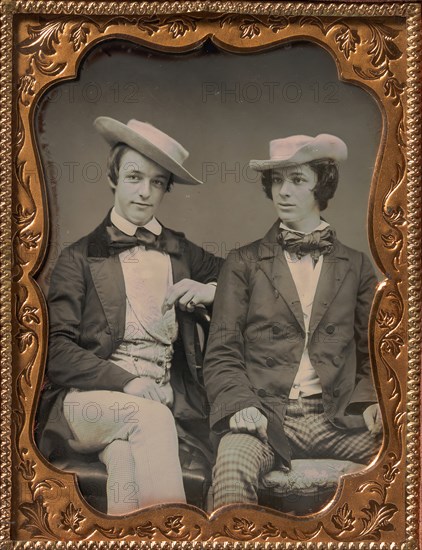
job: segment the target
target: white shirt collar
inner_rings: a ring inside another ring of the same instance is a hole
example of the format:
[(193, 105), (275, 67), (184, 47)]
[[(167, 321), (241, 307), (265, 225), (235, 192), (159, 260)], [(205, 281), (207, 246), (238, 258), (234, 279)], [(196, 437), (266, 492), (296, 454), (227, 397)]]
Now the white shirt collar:
[[(111, 222), (120, 230), (124, 233), (131, 236), (135, 235), (137, 228), (139, 227), (128, 220), (124, 218), (116, 212), (115, 207), (112, 208), (111, 215)], [(146, 229), (150, 231), (157, 236), (161, 234), (162, 230), (162, 226), (154, 216), (148, 223), (143, 226)]]
[(322, 230), (329, 226), (329, 225), (326, 221), (322, 220), (321, 219), (321, 223), (315, 228), (311, 231), (307, 232), (298, 231), (288, 227), (281, 221), (279, 226), (280, 228), (300, 234), (304, 235), (312, 233), (314, 231), (318, 230)]

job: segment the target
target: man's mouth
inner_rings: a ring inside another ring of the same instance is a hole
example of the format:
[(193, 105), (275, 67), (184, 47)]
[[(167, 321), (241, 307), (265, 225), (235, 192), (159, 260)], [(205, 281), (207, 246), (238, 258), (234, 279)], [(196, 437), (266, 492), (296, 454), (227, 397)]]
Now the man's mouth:
[(133, 205), (134, 204), (138, 206), (147, 207), (153, 206), (151, 204), (147, 203), (137, 202), (133, 201)]

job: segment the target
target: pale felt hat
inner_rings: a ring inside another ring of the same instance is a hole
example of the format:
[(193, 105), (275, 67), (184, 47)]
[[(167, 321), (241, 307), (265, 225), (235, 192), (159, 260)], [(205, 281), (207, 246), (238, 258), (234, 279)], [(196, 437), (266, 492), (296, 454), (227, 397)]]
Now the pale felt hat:
[(347, 145), (339, 138), (329, 134), (320, 134), (315, 137), (301, 135), (297, 135), (270, 141), (270, 159), (266, 160), (250, 160), (249, 167), (257, 171), (262, 171), (279, 167), (297, 164), (303, 164), (311, 161), (323, 159), (330, 159), (337, 162), (343, 161), (347, 159)]
[(172, 173), (174, 177), (174, 182), (191, 185), (203, 184), (191, 174), (181, 165), (185, 162), (189, 155), (188, 151), (178, 142), (152, 125), (148, 123), (132, 119), (126, 124), (118, 121), (109, 117), (102, 116), (95, 119), (94, 124), (95, 127), (111, 146), (121, 142), (127, 145), (155, 162)]

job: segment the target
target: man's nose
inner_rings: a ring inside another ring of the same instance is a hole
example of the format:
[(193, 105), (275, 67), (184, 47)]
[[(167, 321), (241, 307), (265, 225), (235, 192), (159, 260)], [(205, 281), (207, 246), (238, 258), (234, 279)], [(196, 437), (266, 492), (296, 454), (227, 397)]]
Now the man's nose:
[(287, 180), (286, 180), (280, 185), (279, 194), (282, 196), (290, 196), (292, 192), (292, 190), (291, 183)]
[(151, 187), (148, 179), (144, 179), (139, 182), (138, 188), (138, 192), (140, 196), (144, 197), (148, 197), (150, 194)]

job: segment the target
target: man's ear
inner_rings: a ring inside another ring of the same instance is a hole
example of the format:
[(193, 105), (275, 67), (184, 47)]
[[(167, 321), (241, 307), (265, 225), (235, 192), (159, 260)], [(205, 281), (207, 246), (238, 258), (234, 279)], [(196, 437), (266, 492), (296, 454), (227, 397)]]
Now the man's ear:
[(115, 192), (115, 191), (117, 187), (117, 186), (112, 180), (108, 174), (107, 179), (107, 180), (113, 192)]

